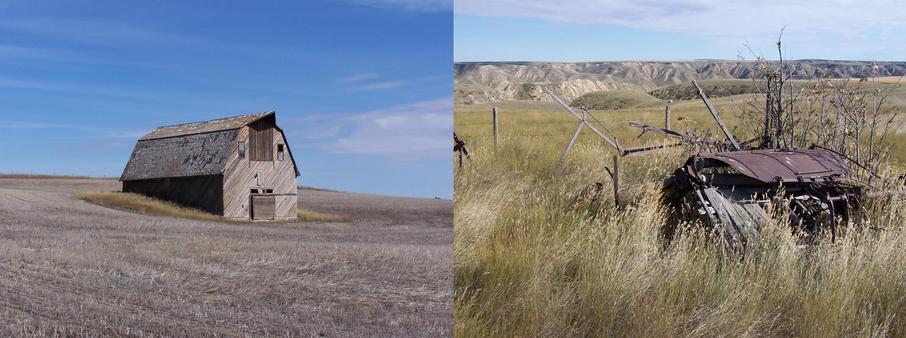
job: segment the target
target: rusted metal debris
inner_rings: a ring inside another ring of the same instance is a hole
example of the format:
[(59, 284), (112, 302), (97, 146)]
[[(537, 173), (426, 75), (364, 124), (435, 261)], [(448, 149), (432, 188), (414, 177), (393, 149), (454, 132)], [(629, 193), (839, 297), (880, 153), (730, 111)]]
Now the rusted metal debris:
[(470, 154), (468, 149), (466, 146), (465, 142), (461, 140), (458, 136), (454, 130), (453, 134), (453, 138), (454, 144), (453, 151), (458, 154), (458, 164), (460, 168), (462, 168), (463, 158), (465, 155), (465, 158), (470, 159)]
[[(763, 225), (770, 221), (769, 210), (781, 209), (787, 212), (790, 226), (803, 244), (814, 242), (820, 234), (829, 232), (832, 240), (836, 240), (839, 225), (849, 222), (865, 194), (865, 187), (850, 180), (852, 163), (874, 176), (878, 176), (854, 160), (832, 150), (818, 146), (807, 149), (776, 149), (768, 137), (761, 137), (740, 143), (723, 123), (718, 113), (698, 84), (693, 81), (700, 97), (726, 139), (718, 140), (692, 133), (630, 122), (629, 126), (641, 129), (642, 133), (653, 132), (678, 141), (680, 143), (624, 148), (612, 135), (608, 137), (589, 122), (594, 116), (585, 111), (580, 115), (552, 92), (547, 92), (579, 121), (578, 131), (586, 125), (617, 150), (619, 156), (628, 156), (673, 146), (686, 145), (697, 147), (701, 153), (691, 157), (664, 182), (662, 200), (672, 215), (663, 230), (665, 237), (671, 238), (681, 222), (696, 218), (700, 219), (717, 231), (729, 249), (739, 252), (758, 240)], [(569, 153), (572, 141), (560, 161)], [(770, 124), (766, 123), (765, 135), (769, 135), (767, 128)]]
[(636, 124), (630, 125), (700, 146), (704, 149), (717, 149), (717, 152), (705, 152), (691, 157), (666, 180), (663, 186), (663, 201), (673, 216), (664, 229), (666, 237), (672, 237), (678, 223), (695, 217), (700, 218), (720, 234), (729, 249), (739, 252), (758, 240), (761, 228), (769, 221), (768, 207), (780, 208), (788, 214), (789, 225), (803, 244), (813, 243), (822, 233), (829, 232), (833, 242), (838, 235), (838, 225), (850, 221), (854, 209), (862, 201), (864, 187), (852, 182), (850, 164), (859, 164), (832, 150), (816, 146), (809, 149), (773, 149), (772, 143), (764, 142), (753, 149), (748, 146), (756, 140), (737, 143), (731, 132), (722, 122), (700, 87), (693, 81), (703, 101), (726, 137), (725, 142), (699, 137), (692, 134)]
[(821, 149), (787, 150), (758, 149), (702, 154), (691, 157), (666, 180), (663, 187), (663, 201), (674, 218), (663, 231), (671, 238), (680, 219), (700, 218), (720, 233), (729, 248), (740, 251), (757, 239), (760, 230), (770, 217), (766, 210), (769, 205), (784, 209), (789, 215), (790, 226), (805, 244), (814, 241), (821, 232), (830, 231), (832, 240), (836, 240), (838, 224), (850, 220), (850, 210), (860, 202), (863, 188), (847, 181), (850, 171), (845, 161), (833, 152)]

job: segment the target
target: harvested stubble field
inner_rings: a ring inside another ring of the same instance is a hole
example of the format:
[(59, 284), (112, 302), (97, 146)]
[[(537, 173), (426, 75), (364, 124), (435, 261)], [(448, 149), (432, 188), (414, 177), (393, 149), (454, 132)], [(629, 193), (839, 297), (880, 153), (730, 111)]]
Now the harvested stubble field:
[(118, 181), (106, 179), (0, 176), (0, 332), (3, 336), (148, 336), (440, 336), (452, 334), (452, 253), (451, 202), (442, 200), (398, 198), (314, 190), (300, 190), (300, 205), (312, 211), (349, 216), (346, 223), (227, 223), (142, 215), (98, 206), (73, 198), (79, 192), (118, 190)]
[[(454, 239), (455, 334), (462, 337), (483, 336), (694, 336), (903, 336), (906, 330), (906, 206), (902, 197), (881, 199), (868, 206), (863, 229), (852, 229), (833, 245), (827, 239), (807, 250), (797, 249), (786, 225), (771, 225), (763, 229), (762, 240), (742, 258), (722, 252), (705, 234), (690, 231), (667, 246), (658, 235), (666, 216), (659, 203), (661, 182), (691, 154), (680, 148), (622, 159), (620, 173), (622, 208), (616, 208), (605, 167), (610, 165), (614, 151), (586, 129), (561, 171), (553, 169), (578, 122), (570, 114), (548, 103), (505, 103), (456, 106), (454, 110), (455, 129), (473, 155), (455, 172)], [(637, 139), (638, 131), (625, 125), (630, 119), (658, 126), (663, 125), (663, 105), (646, 105), (617, 110), (592, 112), (627, 147), (664, 141), (649, 134)], [(682, 130), (717, 130), (700, 100), (674, 102), (672, 128)], [(712, 99), (727, 124), (737, 125), (736, 114), (745, 95)], [(906, 157), (906, 133), (900, 124), (892, 135), (893, 159), (900, 164)], [(593, 182), (604, 182), (606, 189), (596, 209), (588, 199), (577, 199), (579, 192)], [(490, 107), (499, 106), (500, 140), (496, 149), (493, 144)], [(889, 102), (901, 109), (906, 93), (897, 89)], [(737, 135), (752, 131), (734, 129)], [(903, 172), (901, 164), (892, 169)]]

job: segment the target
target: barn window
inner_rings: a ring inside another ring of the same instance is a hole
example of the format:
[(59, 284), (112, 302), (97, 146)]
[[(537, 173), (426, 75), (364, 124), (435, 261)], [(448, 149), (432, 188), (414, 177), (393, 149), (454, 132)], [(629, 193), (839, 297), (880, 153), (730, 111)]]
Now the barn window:
[(238, 147), (239, 157), (244, 159), (246, 150), (246, 145), (244, 141), (240, 141)]
[(277, 158), (279, 161), (283, 161), (284, 159), (284, 145), (282, 144), (278, 144), (277, 147)]

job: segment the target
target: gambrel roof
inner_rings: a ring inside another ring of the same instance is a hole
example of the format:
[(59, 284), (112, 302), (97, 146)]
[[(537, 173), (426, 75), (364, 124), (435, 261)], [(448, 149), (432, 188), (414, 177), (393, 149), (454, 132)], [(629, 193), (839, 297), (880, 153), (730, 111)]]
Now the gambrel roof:
[[(222, 174), (239, 133), (240, 128), (267, 117), (275, 117), (275, 111), (251, 114), (206, 121), (159, 127), (139, 139), (120, 179), (120, 181), (210, 175)], [(286, 147), (293, 162), (298, 177), (299, 171), (287, 141)], [(276, 130), (283, 132), (278, 126)]]
[(212, 120), (160, 127), (145, 135), (139, 140), (147, 140), (206, 133), (240, 128), (256, 121), (275, 114), (275, 111), (236, 116)]

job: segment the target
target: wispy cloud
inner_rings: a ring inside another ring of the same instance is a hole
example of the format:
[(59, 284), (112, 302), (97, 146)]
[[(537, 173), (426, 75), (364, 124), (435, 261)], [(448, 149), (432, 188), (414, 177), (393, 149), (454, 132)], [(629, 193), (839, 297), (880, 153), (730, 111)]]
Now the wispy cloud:
[(95, 126), (87, 125), (67, 124), (31, 121), (0, 120), (0, 130), (17, 130), (21, 131), (28, 130), (48, 130), (59, 129), (91, 133), (89, 138), (116, 139), (137, 139), (145, 135), (148, 131), (140, 130), (131, 130), (119, 128), (103, 128)]
[(60, 19), (33, 19), (8, 19), (0, 21), (0, 28), (9, 29), (32, 34), (62, 38), (69, 40), (102, 44), (120, 44), (124, 41), (128, 42), (160, 45), (187, 44), (199, 43), (204, 41), (187, 35), (167, 33), (130, 25), (110, 22), (82, 20)]
[(37, 129), (63, 129), (86, 130), (94, 130), (94, 128), (84, 126), (65, 124), (51, 123), (39, 122), (17, 121), (0, 120), (0, 129), (12, 129), (16, 130)]
[[(365, 91), (384, 90), (401, 88), (406, 86), (413, 81), (405, 80), (388, 80), (376, 81), (382, 78), (381, 76), (375, 73), (362, 73), (339, 78), (335, 82), (345, 85), (350, 91)], [(421, 79), (417, 79), (416, 81), (424, 81)]]
[(551, 1), (541, 0), (456, 0), (455, 4), (455, 14), (472, 16), (538, 19), (569, 24), (607, 24), (652, 31), (673, 32), (708, 38), (718, 41), (739, 44), (747, 40), (761, 40), (776, 39), (780, 27), (786, 25), (805, 41), (817, 35), (825, 37), (824, 44), (843, 43), (860, 38), (869, 38), (876, 42), (883, 35), (899, 34), (906, 25), (906, 11), (892, 10), (902, 7), (900, 2), (892, 0), (867, 1), (839, 0), (826, 4), (804, 1), (769, 0), (761, 1), (693, 0), (664, 1), (648, 0), (636, 1), (602, 0)]
[[(450, 149), (450, 136), (452, 132), (452, 97), (409, 103), (360, 113), (346, 114), (341, 118), (331, 122), (337, 124), (333, 127), (348, 131), (321, 143), (320, 147), (330, 152), (343, 154), (374, 155), (384, 156), (393, 159), (420, 159), (447, 155)], [(329, 127), (324, 130), (334, 130)]]
[(341, 126), (322, 127), (310, 127), (302, 129), (300, 132), (295, 132), (290, 135), (291, 137), (309, 140), (320, 140), (338, 137), (341, 131)]
[(365, 81), (374, 80), (380, 77), (375, 73), (360, 73), (362, 74), (357, 74), (344, 77), (335, 80), (335, 82), (342, 83), (357, 83)]
[(0, 30), (9, 30), (24, 34), (39, 36), (45, 38), (83, 44), (98, 45), (114, 47), (118, 49), (147, 49), (164, 47), (220, 50), (225, 52), (252, 55), (268, 55), (272, 57), (281, 57), (290, 55), (282, 48), (254, 43), (250, 44), (234, 41), (222, 41), (189, 34), (170, 32), (165, 30), (110, 21), (70, 19), (18, 18), (0, 20)]
[(0, 57), (11, 58), (36, 59), (48, 60), (69, 59), (69, 57), (61, 56), (61, 52), (52, 50), (9, 45), (0, 45)]
[(157, 102), (165, 102), (214, 107), (228, 107), (234, 109), (239, 103), (219, 97), (200, 97), (199, 95), (170, 92), (162, 92), (156, 89), (152, 90), (134, 88), (130, 89), (108, 85), (99, 85), (87, 83), (76, 83), (51, 80), (29, 79), (0, 77), (0, 88), (10, 88), (43, 91), (49, 91), (115, 97), (137, 100)]
[(440, 12), (451, 11), (453, 8), (453, 0), (345, 0), (351, 3), (379, 8), (390, 9), (397, 9), (410, 11), (429, 12)]
[(398, 80), (400, 81), (386, 81), (367, 84), (359, 86), (352, 89), (355, 91), (368, 91), (379, 90), (394, 89), (403, 87), (407, 85), (409, 81)]

